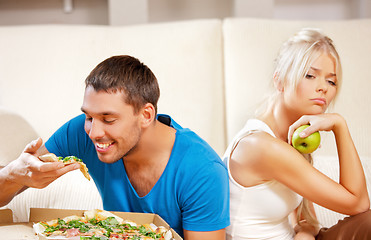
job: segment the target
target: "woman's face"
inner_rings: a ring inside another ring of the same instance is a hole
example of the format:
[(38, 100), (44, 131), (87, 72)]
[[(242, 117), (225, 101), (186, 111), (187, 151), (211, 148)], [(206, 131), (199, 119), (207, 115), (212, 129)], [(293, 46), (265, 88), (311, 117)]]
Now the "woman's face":
[(300, 115), (304, 115), (319, 114), (325, 112), (327, 108), (336, 95), (337, 89), (336, 64), (332, 56), (327, 53), (322, 53), (313, 63), (310, 67), (305, 77), (299, 80), (298, 84), (295, 91), (291, 91), (285, 95), (285, 101), (289, 107), (299, 111)]

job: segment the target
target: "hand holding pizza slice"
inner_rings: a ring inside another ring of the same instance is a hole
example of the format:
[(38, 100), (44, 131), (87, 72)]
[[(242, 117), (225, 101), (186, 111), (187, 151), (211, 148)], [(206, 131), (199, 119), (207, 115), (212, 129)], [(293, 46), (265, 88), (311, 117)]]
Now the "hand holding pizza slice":
[(74, 156), (68, 156), (64, 158), (62, 157), (57, 157), (55, 154), (51, 153), (47, 153), (47, 154), (40, 156), (38, 158), (44, 162), (61, 162), (65, 164), (66, 165), (77, 163), (80, 165), (80, 170), (86, 178), (90, 181), (90, 176), (88, 172), (88, 168), (86, 166), (82, 161), (82, 160)]

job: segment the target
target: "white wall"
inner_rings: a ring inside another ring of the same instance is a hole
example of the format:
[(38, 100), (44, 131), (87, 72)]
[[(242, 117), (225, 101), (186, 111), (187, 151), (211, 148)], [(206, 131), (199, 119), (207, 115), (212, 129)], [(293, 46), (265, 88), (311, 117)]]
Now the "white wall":
[(169, 19), (174, 20), (181, 20), (203, 18), (224, 18), (232, 15), (232, 5), (230, 0), (149, 0), (149, 21), (154, 22), (168, 21)]
[[(359, 18), (371, 18), (371, 0), (0, 0), (0, 25), (38, 24), (48, 23), (84, 24), (107, 25), (123, 25), (138, 24), (152, 22), (161, 22), (205, 18), (248, 17), (285, 19), (316, 20), (333, 20)], [(67, 14), (64, 10), (64, 3), (72, 2), (73, 10)]]
[(57, 24), (61, 23), (70, 24), (93, 24), (104, 25), (108, 24), (108, 11), (107, 0), (72, 0), (73, 5), (73, 9), (71, 13), (64, 13), (64, 0), (0, 0), (0, 25), (9, 25), (32, 24)]
[(274, 18), (281, 19), (304, 19), (327, 20), (334, 20), (343, 19), (358, 18), (356, 11), (355, 11), (358, 5), (359, 0), (313, 0), (307, 1), (299, 0), (276, 0), (274, 10)]

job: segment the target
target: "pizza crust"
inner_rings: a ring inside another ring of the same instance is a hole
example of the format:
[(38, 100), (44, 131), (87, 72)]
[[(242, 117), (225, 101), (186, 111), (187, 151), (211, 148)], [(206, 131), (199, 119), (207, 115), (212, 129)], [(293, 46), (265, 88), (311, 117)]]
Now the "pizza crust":
[(55, 154), (51, 153), (47, 153), (47, 154), (40, 156), (39, 155), (39, 159), (43, 161), (44, 162), (55, 162), (59, 161), (59, 159)]
[(84, 177), (90, 181), (91, 178), (89, 172), (88, 174), (88, 169), (84, 163), (72, 160), (72, 159), (67, 162), (63, 162), (65, 161), (59, 159), (55, 154), (51, 153), (48, 153), (38, 157), (38, 158), (44, 162), (62, 162), (66, 165), (69, 165), (74, 163), (78, 163), (80, 166), (80, 171), (83, 173)]

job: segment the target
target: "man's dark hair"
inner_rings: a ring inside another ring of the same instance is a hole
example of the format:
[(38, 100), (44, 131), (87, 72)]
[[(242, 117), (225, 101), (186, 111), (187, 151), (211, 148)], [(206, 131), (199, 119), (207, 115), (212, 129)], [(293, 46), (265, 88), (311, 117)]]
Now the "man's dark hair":
[(85, 87), (92, 86), (96, 92), (103, 91), (110, 93), (114, 93), (118, 91), (123, 91), (126, 103), (132, 105), (135, 113), (138, 113), (141, 108), (147, 103), (151, 103), (155, 108), (157, 114), (157, 104), (160, 94), (159, 86), (156, 77), (148, 67), (135, 58), (127, 55), (121, 55), (119, 56), (113, 56), (105, 60), (96, 66), (85, 80)]

